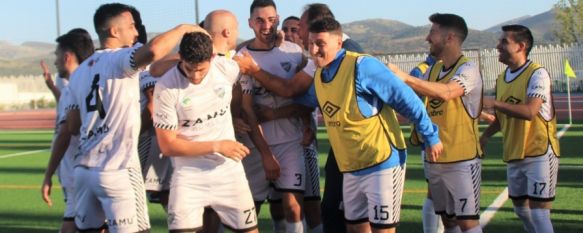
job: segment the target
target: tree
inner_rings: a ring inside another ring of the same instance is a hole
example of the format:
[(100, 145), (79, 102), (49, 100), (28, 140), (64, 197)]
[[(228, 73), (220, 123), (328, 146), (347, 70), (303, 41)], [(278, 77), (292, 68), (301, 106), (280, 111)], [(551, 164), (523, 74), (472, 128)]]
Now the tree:
[(563, 43), (577, 43), (582, 42), (583, 36), (583, 1), (575, 0), (559, 0), (553, 7), (557, 24), (554, 28), (553, 31), (559, 40)]

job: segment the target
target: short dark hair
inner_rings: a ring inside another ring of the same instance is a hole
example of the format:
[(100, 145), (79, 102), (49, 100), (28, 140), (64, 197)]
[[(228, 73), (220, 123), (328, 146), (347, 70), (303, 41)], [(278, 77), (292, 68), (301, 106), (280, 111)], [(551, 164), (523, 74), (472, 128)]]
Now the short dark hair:
[(93, 19), (96, 32), (100, 38), (104, 38), (108, 36), (107, 31), (107, 25), (111, 19), (120, 15), (125, 12), (132, 12), (132, 7), (131, 6), (119, 3), (111, 3), (107, 4), (102, 4), (96, 11)]
[(320, 19), (312, 22), (309, 26), (308, 31), (311, 33), (315, 33), (328, 32), (332, 34), (338, 35), (342, 36), (342, 29), (340, 23), (333, 18), (328, 17), (326, 18)]
[(262, 8), (266, 7), (271, 6), (275, 9), (277, 9), (276, 6), (275, 2), (272, 0), (254, 0), (251, 5), (250, 8), (250, 15), (253, 14), (253, 10), (256, 8)]
[(72, 52), (75, 56), (79, 64), (83, 62), (87, 58), (93, 54), (94, 50), (94, 45), (92, 40), (88, 32), (84, 29), (80, 28), (76, 28), (63, 35), (59, 36), (56, 40), (58, 48), (63, 50)]
[(211, 38), (207, 35), (201, 32), (193, 32), (184, 34), (179, 47), (179, 54), (182, 61), (187, 62), (193, 64), (197, 64), (211, 59), (213, 50), (212, 46), (212, 42)]
[(529, 28), (525, 26), (521, 25), (517, 25), (516, 24), (512, 25), (508, 25), (502, 26), (502, 31), (505, 32), (512, 32), (512, 37), (514, 41), (518, 42), (522, 42), (526, 43), (527, 48), (526, 51), (526, 56), (528, 56), (533, 46), (534, 42), (533, 36)]
[(130, 11), (132, 15), (135, 25), (136, 31), (137, 29), (138, 35), (137, 42), (139, 42), (143, 44), (146, 44), (148, 40), (147, 39), (147, 33), (145, 25), (143, 25), (143, 24), (140, 12), (134, 7), (130, 6)]
[(453, 14), (447, 14), (435, 13), (430, 16), (429, 19), (432, 23), (438, 24), (442, 27), (452, 30), (459, 34), (462, 43), (465, 40), (468, 34), (468, 30), (467, 25), (464, 19), (460, 16)]
[(294, 20), (299, 21), (300, 19), (298, 17), (294, 16), (290, 16), (286, 18), (282, 21), (285, 22), (289, 20)]
[(307, 17), (307, 21), (309, 25), (312, 21), (318, 20), (324, 18), (335, 18), (334, 14), (332, 12), (328, 6), (328, 5), (321, 3), (312, 3), (314, 4), (309, 4), (304, 7), (304, 13)]

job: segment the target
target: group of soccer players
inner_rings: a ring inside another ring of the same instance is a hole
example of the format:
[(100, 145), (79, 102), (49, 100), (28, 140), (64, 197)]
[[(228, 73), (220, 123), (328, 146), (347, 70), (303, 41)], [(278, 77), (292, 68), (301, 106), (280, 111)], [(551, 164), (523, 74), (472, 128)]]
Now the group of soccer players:
[[(559, 150), (549, 76), (543, 67), (527, 59), (534, 40), (528, 28), (518, 25), (505, 26), (498, 47), (500, 60), (509, 67), (497, 80), (496, 100), (482, 99), (482, 81), (477, 64), (462, 55), (462, 44), (469, 33), (464, 18), (453, 14), (435, 14), (429, 17), (432, 27), (426, 39), (429, 43), (432, 64), (421, 65), (415, 77), (364, 54), (361, 48), (345, 34), (326, 4), (307, 4), (300, 18), (288, 17), (282, 23), (283, 34), (278, 32), (279, 18), (273, 0), (254, 0), (250, 7), (249, 25), (256, 37), (237, 46), (239, 21), (227, 10), (211, 11), (201, 26), (182, 24), (148, 41), (138, 10), (130, 6), (116, 3), (102, 5), (95, 11), (94, 24), (101, 47), (94, 51), (90, 36), (83, 29), (75, 29), (57, 39), (56, 62), (60, 77), (71, 80), (64, 89), (51, 88), (58, 100), (58, 116), (51, 156), (42, 187), (43, 199), (50, 205), (51, 178), (57, 168), (67, 204), (61, 232), (148, 232), (150, 227), (146, 200), (160, 202), (167, 213), (169, 232), (220, 232), (225, 227), (236, 232), (257, 232), (257, 215), (263, 202), (269, 200), (274, 232), (394, 232), (399, 221), (406, 166), (406, 144), (396, 116), (396, 112), (413, 122), (411, 143), (422, 146), (429, 193), (424, 209), (424, 232), (437, 232), (437, 222), (443, 222), (445, 232), (483, 232), (479, 224), (481, 160), (488, 138), (498, 131), (504, 134), (504, 161), (508, 162), (509, 194), (527, 232), (552, 232), (550, 209), (555, 192)], [(326, 183), (321, 204), (316, 139), (315, 109), (320, 109), (330, 140), (331, 149), (326, 164)], [(496, 116), (481, 137), (477, 126), (479, 117), (485, 117), (482, 107), (495, 110)], [(45, 64), (43, 69), (49, 88), (53, 83)], [(172, 54), (172, 49), (178, 46), (178, 54)]]

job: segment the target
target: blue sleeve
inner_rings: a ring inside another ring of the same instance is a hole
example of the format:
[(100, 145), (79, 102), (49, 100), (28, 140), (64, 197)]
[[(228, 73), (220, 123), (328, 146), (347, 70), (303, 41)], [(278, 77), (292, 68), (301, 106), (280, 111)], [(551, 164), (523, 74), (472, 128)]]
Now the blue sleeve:
[(408, 119), (417, 127), (418, 131), (429, 145), (433, 145), (440, 142), (437, 129), (431, 121), (427, 113), (424, 105), (411, 88), (402, 81), (381, 62), (371, 57), (363, 57), (361, 61), (357, 66), (357, 73), (356, 82), (357, 94), (376, 96), (384, 103), (390, 106), (400, 114)]
[(315, 92), (315, 87), (313, 81), (306, 93), (300, 96), (294, 98), (294, 103), (300, 104), (307, 107), (314, 109), (318, 107), (318, 104)]

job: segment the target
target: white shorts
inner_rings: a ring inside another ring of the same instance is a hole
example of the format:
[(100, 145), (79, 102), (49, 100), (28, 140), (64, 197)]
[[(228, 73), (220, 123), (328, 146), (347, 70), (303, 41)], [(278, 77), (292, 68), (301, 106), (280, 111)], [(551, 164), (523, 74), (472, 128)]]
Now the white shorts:
[(130, 168), (121, 170), (103, 171), (79, 166), (74, 168), (76, 193), (76, 212), (75, 221), (76, 227), (80, 230), (96, 230), (104, 227), (105, 222), (109, 232), (133, 232), (144, 231), (150, 229), (149, 218), (144, 189), (143, 179), (138, 169)]
[(509, 197), (516, 200), (527, 199), (544, 202), (553, 201), (555, 197), (559, 164), (559, 160), (551, 150), (544, 155), (536, 157), (528, 157), (519, 161), (509, 162), (507, 165), (507, 176)]
[(172, 172), (172, 166), (170, 158), (166, 157), (161, 154), (155, 134), (147, 132), (140, 135), (138, 146), (138, 150), (145, 187), (147, 191), (169, 191), (170, 183)]
[(480, 195), (481, 171), (481, 159), (476, 158), (471, 160), (452, 163), (431, 163), (425, 162), (425, 173), (428, 178), (428, 183), (435, 209), (436, 214), (444, 214), (449, 217), (456, 217), (456, 219), (479, 219)]
[(358, 176), (348, 173), (344, 173), (343, 190), (345, 216), (347, 224), (356, 224), (370, 222), (371, 226), (379, 229), (383, 229), (395, 227), (399, 224), (400, 218), (400, 211), (405, 175), (405, 165), (403, 165), (385, 169), (368, 174)]
[[(269, 197), (270, 200), (278, 200), (282, 198), (277, 192), (293, 192), (304, 193), (305, 185), (305, 168), (303, 152), (303, 148), (297, 141), (274, 145), (269, 147), (279, 163), (280, 167), (280, 177), (274, 182), (269, 182), (266, 178), (261, 156), (256, 148), (251, 149), (251, 153), (242, 160), (246, 176), (249, 181), (249, 185), (253, 195), (253, 199), (257, 202), (263, 202)], [(272, 190), (275, 189), (277, 193)]]
[(75, 217), (75, 191), (74, 186), (68, 187), (62, 186), (62, 188), (64, 199), (65, 205), (65, 209), (63, 217), (63, 221), (74, 221)]
[(304, 196), (304, 200), (320, 200), (320, 174), (318, 160), (318, 152), (314, 144), (304, 148), (304, 153), (306, 181), (305, 188)]
[(254, 204), (247, 180), (245, 177), (242, 165), (240, 163), (233, 167), (226, 167), (229, 169), (220, 169), (202, 170), (192, 167), (183, 167), (175, 169), (172, 179), (169, 199), (168, 212), (168, 226), (171, 231), (196, 231), (202, 229), (204, 207), (211, 207), (219, 216), (223, 224), (229, 228), (238, 231), (245, 231), (257, 228), (257, 219)]

